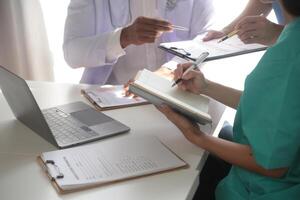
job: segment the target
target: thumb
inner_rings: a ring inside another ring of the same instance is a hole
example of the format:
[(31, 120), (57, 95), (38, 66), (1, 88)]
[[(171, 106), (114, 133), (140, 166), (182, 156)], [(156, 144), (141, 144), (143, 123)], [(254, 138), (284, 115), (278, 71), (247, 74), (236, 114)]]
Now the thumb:
[(198, 74), (198, 72), (194, 70), (192, 70), (188, 72), (181, 78), (184, 80), (190, 80), (195, 78)]

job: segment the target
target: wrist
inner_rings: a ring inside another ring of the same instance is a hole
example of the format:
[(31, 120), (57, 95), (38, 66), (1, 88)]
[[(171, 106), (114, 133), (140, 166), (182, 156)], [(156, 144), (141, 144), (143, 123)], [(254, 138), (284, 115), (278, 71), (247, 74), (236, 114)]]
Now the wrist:
[(226, 35), (233, 31), (235, 29), (231, 26), (227, 26), (225, 27), (220, 31), (222, 32)]
[(209, 91), (211, 87), (212, 82), (206, 79), (204, 79), (203, 83), (202, 94), (209, 96), (208, 93), (209, 95)]
[(123, 49), (130, 45), (131, 44), (130, 41), (129, 27), (126, 27), (122, 29), (120, 37), (120, 44)]
[(196, 136), (194, 140), (195, 145), (196, 145), (205, 150), (206, 150), (206, 141), (208, 137), (209, 137), (211, 136), (204, 133), (199, 130), (199, 132)]
[(272, 23), (273, 27), (273, 34), (274, 32), (271, 42), (270, 46), (271, 45), (275, 44), (279, 36), (284, 28), (284, 26), (278, 24)]

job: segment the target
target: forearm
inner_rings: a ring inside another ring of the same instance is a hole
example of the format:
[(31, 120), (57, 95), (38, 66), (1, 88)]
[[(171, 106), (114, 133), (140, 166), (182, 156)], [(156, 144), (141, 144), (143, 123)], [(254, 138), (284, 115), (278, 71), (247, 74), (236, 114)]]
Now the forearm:
[(229, 24), (225, 27), (224, 26), (223, 31), (227, 34), (232, 31), (233, 31), (238, 22), (244, 18), (248, 16), (252, 16), (264, 14), (262, 15), (267, 16), (270, 12), (272, 9), (272, 4), (269, 4), (261, 3), (260, 0), (249, 0), (248, 3), (242, 13), (237, 17)]
[[(117, 61), (118, 55), (115, 55), (114, 51), (112, 51), (114, 45), (110, 45), (111, 41), (118, 41), (114, 43), (116, 43), (120, 46), (120, 41), (117, 37), (119, 32), (108, 27), (101, 31), (96, 28), (101, 24), (106, 24), (103, 18), (96, 17), (98, 12), (100, 13), (105, 10), (99, 8), (99, 9), (95, 7), (93, 0), (82, 0), (78, 1), (71, 1), (68, 9), (68, 13), (65, 24), (64, 41), (63, 46), (64, 56), (66, 61), (70, 66), (74, 68), (85, 67), (90, 67), (103, 66), (113, 64)], [(116, 34), (115, 40), (110, 39)]]
[(236, 143), (210, 136), (211, 135), (201, 134), (201, 136), (198, 135), (197, 139), (195, 139), (195, 144), (206, 150), (233, 165), (238, 166), (245, 169), (265, 176), (276, 178), (282, 177), (286, 172), (287, 168), (274, 169), (270, 170), (264, 168), (258, 165), (253, 157), (252, 152), (250, 146)]
[(70, 66), (74, 68), (81, 67), (90, 67), (101, 66), (112, 65), (117, 61), (119, 57), (125, 55), (125, 51), (120, 44), (120, 39), (121, 29), (117, 29), (113, 31), (106, 33), (102, 33), (97, 35), (84, 37), (79, 37), (70, 39), (65, 41), (63, 47), (64, 51), (65, 59)]
[(79, 37), (70, 39), (65, 41), (63, 45), (64, 56), (67, 63), (73, 68), (86, 67), (90, 67), (101, 66), (106, 64), (106, 48), (105, 50), (106, 42), (109, 36), (103, 36), (81, 37)]
[(220, 84), (207, 80), (207, 85), (203, 92), (203, 94), (204, 94), (232, 108), (236, 109), (239, 103), (242, 92), (238, 90), (224, 86)]

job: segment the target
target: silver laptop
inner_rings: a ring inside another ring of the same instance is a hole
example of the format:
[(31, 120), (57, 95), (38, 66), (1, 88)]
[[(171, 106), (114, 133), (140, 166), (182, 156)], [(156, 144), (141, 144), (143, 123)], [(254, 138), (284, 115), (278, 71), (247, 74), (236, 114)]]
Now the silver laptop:
[(129, 131), (131, 129), (123, 124), (111, 118), (82, 102), (76, 102), (47, 109), (41, 111), (25, 80), (19, 77), (1, 66), (0, 67), (0, 85), (3, 94), (17, 119), (30, 128), (39, 135), (52, 144), (60, 148), (64, 148), (89, 142), (111, 136)]

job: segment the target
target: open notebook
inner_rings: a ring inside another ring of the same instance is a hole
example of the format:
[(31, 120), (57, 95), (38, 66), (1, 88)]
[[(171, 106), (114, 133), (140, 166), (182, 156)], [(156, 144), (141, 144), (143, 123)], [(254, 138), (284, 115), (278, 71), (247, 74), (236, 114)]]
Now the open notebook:
[(202, 39), (204, 35), (200, 35), (195, 38), (196, 39), (178, 42), (162, 43), (158, 47), (170, 53), (183, 58), (195, 61), (200, 54), (204, 52), (209, 52), (209, 56), (207, 57), (205, 61), (213, 60), (233, 56), (254, 52), (264, 50), (268, 47), (258, 44), (244, 44), (236, 35), (218, 44), (218, 39), (212, 40), (207, 42), (203, 42)]
[(137, 73), (134, 83), (130, 83), (129, 90), (133, 93), (142, 97), (155, 105), (159, 105), (164, 103), (188, 117), (202, 124), (212, 123), (211, 117), (208, 113), (209, 100), (206, 96), (193, 94), (192, 93), (180, 90), (178, 87), (172, 87), (173, 82), (145, 69)]
[(138, 137), (116, 138), (110, 140), (102, 141), (98, 143), (67, 149), (42, 153), (38, 159), (39, 163), (41, 164), (51, 179), (55, 187), (60, 193), (64, 193), (82, 189), (89, 188), (118, 181), (125, 180), (180, 168), (187, 167), (187, 164), (173, 153), (154, 136), (140, 136)]
[(99, 110), (106, 110), (120, 108), (134, 106), (143, 105), (149, 103), (144, 99), (140, 97), (126, 96), (125, 95), (125, 90), (123, 85), (106, 85), (102, 86), (92, 86), (88, 88), (84, 89), (81, 90), (82, 94)]

